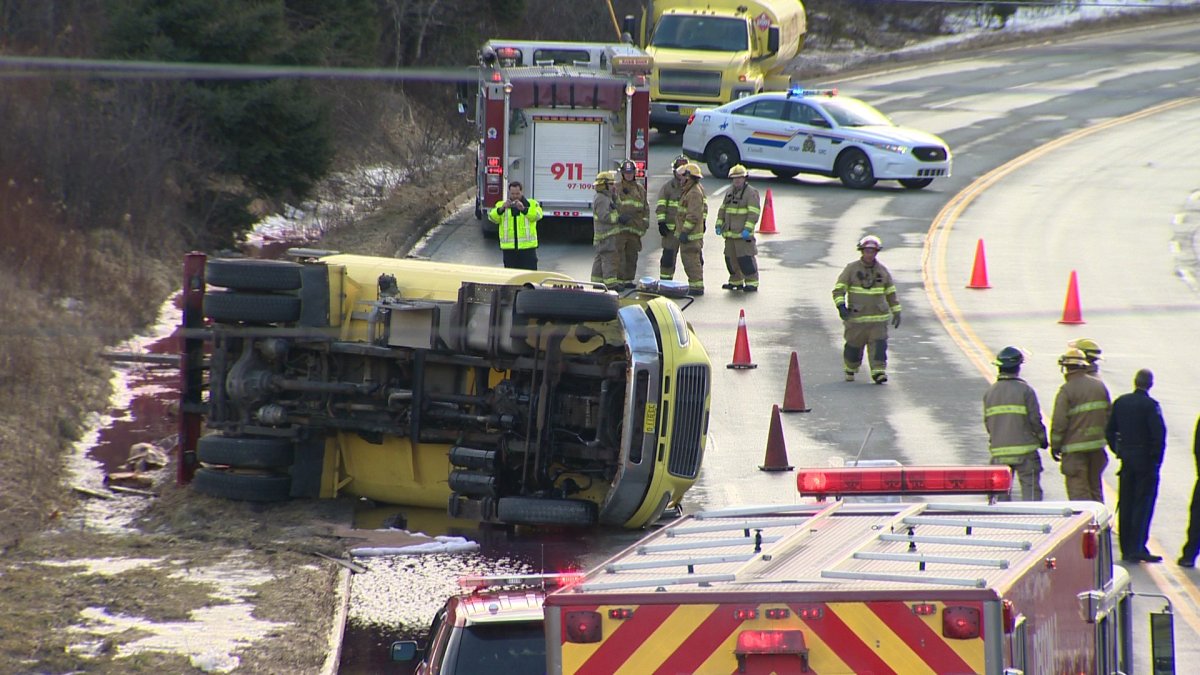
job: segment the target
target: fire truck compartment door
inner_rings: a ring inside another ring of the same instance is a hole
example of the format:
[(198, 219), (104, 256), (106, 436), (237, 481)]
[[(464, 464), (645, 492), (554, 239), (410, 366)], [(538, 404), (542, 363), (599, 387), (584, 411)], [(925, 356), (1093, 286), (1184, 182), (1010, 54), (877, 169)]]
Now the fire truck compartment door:
[(532, 187), (529, 194), (548, 207), (546, 215), (556, 206), (581, 205), (589, 211), (594, 192), (592, 187), (594, 178), (601, 169), (601, 156), (603, 125), (598, 122), (535, 121), (533, 130), (534, 160)]

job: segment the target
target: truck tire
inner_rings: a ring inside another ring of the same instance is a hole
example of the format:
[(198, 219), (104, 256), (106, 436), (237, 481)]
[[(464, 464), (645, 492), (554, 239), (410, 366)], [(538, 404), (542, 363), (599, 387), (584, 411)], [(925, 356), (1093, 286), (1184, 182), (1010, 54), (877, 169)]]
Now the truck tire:
[(619, 306), (618, 298), (613, 294), (567, 289), (554, 289), (537, 288), (520, 291), (517, 296), (515, 305), (516, 313), (526, 318), (573, 322), (598, 321), (610, 321), (616, 319)]
[(218, 322), (278, 323), (283, 322), (293, 322), (299, 319), (301, 310), (300, 298), (291, 295), (259, 294), (232, 292), (210, 292), (205, 294), (203, 306), (204, 316)]
[(729, 170), (735, 165), (741, 162), (740, 154), (736, 145), (730, 139), (722, 137), (710, 142), (705, 151), (705, 160), (710, 173), (717, 178), (724, 179), (728, 177)]
[(206, 468), (201, 467), (196, 471), (192, 481), (192, 488), (199, 493), (215, 497), (239, 501), (272, 502), (287, 501), (289, 497), (291, 480), (289, 476), (282, 474), (254, 473), (244, 473), (233, 470)]
[(856, 148), (851, 148), (842, 153), (836, 163), (836, 173), (843, 184), (847, 187), (854, 189), (868, 189), (874, 186), (877, 181), (874, 175), (870, 160), (865, 153)]
[(539, 525), (557, 525), (586, 527), (595, 525), (598, 521), (598, 512), (595, 504), (590, 501), (562, 499), (553, 499), (529, 497), (503, 497), (497, 501), (497, 516), (500, 521), (510, 524)]
[(207, 262), (205, 275), (207, 284), (234, 290), (259, 291), (272, 291), (293, 290), (301, 288), (301, 264), (289, 261), (233, 258), (234, 259), (211, 259)]
[(294, 450), (292, 442), (282, 438), (260, 437), (234, 437), (219, 435), (208, 435), (199, 439), (197, 446), (197, 459), (202, 463), (252, 469), (265, 469), (291, 466), (294, 460)]

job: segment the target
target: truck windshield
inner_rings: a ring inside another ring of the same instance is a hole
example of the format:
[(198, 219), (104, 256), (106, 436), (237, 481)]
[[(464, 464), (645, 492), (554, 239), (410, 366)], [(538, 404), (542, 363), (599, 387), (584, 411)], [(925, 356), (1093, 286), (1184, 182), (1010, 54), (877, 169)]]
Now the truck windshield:
[(697, 50), (702, 51), (737, 52), (748, 50), (748, 24), (742, 19), (706, 16), (667, 15), (662, 17), (651, 42), (652, 46), (660, 48)]
[(867, 104), (857, 100), (832, 98), (820, 100), (820, 106), (835, 122), (838, 126), (847, 127), (874, 126), (894, 126), (893, 122), (883, 113)]
[(463, 628), (459, 636), (457, 649), (451, 646), (450, 653), (454, 654), (453, 660), (448, 659), (442, 672), (447, 675), (477, 675), (481, 673), (502, 673), (506, 675), (540, 675), (546, 672), (546, 643), (542, 621), (524, 621), (474, 625)]

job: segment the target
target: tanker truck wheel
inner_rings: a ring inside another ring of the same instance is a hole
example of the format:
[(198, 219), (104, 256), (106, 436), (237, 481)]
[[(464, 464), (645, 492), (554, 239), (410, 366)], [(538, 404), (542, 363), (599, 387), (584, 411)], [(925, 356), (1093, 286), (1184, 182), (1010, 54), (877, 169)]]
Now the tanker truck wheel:
[(234, 437), (219, 435), (208, 435), (199, 439), (197, 446), (197, 459), (202, 463), (252, 469), (266, 469), (291, 466), (294, 460), (294, 450), (292, 442), (282, 438), (260, 437)]
[(203, 308), (204, 316), (218, 322), (243, 322), (260, 324), (293, 322), (299, 319), (301, 311), (301, 302), (299, 296), (287, 295), (230, 292), (209, 292), (204, 295)]
[(595, 525), (598, 521), (598, 513), (596, 505), (592, 502), (580, 500), (556, 499), (546, 499), (530, 497), (503, 497), (497, 501), (497, 519), (505, 523), (520, 525), (553, 525), (587, 527)]
[(206, 264), (205, 279), (207, 284), (234, 290), (257, 291), (282, 291), (299, 289), (301, 285), (301, 271), (303, 265), (290, 261), (230, 258), (232, 259), (210, 259)]
[(289, 475), (272, 473), (202, 467), (195, 472), (191, 485), (196, 492), (210, 496), (232, 500), (260, 502), (277, 502), (289, 500), (291, 479)]
[(596, 321), (601, 322), (615, 320), (620, 302), (614, 294), (567, 289), (534, 288), (520, 291), (516, 297), (515, 307), (517, 314), (527, 318), (557, 321), (577, 322)]

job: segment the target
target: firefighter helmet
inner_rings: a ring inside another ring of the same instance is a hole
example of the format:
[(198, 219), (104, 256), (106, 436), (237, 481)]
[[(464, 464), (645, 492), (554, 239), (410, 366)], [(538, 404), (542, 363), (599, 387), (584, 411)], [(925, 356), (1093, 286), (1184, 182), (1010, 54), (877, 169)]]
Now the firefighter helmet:
[(594, 185), (598, 188), (604, 185), (610, 185), (616, 182), (616, 177), (615, 172), (609, 171), (601, 171), (596, 176)]
[(698, 164), (689, 161), (683, 168), (684, 173), (695, 180), (701, 179), (702, 173)]
[(1081, 338), (1068, 342), (1067, 347), (1077, 349), (1083, 352), (1090, 363), (1100, 359), (1101, 349), (1097, 342), (1089, 338)]
[(882, 245), (880, 239), (873, 235), (867, 235), (860, 240), (857, 245), (857, 249), (861, 251), (868, 248), (872, 248), (877, 251), (882, 250)]
[(999, 351), (993, 364), (1003, 369), (1010, 369), (1018, 367), (1024, 362), (1024, 354), (1019, 348), (1011, 346), (1007, 346)]
[(686, 156), (681, 154), (674, 159), (672, 163), (672, 169), (678, 169), (684, 166), (691, 161)]
[(621, 164), (620, 169), (621, 173), (636, 173), (637, 169), (637, 165), (630, 159), (627, 159)]
[(747, 168), (740, 164), (737, 164), (729, 169), (728, 176), (730, 178), (742, 177), (746, 177), (748, 174)]
[(1087, 368), (1089, 364), (1087, 358), (1082, 350), (1074, 348), (1069, 348), (1062, 354), (1058, 360), (1058, 365), (1065, 370), (1074, 370)]

